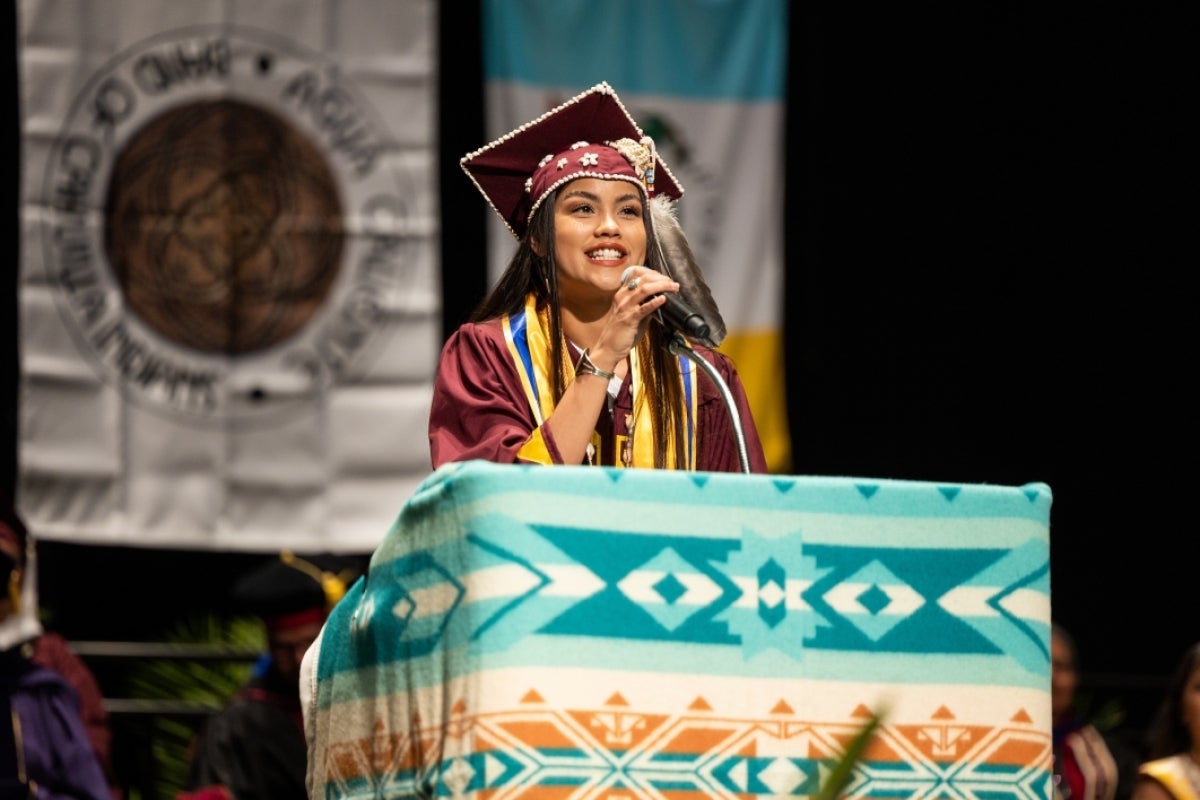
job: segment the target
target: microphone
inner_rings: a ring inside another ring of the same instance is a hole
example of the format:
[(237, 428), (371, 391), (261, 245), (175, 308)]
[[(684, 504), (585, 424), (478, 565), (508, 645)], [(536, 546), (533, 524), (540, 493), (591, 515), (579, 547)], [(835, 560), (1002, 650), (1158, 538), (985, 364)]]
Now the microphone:
[[(689, 338), (714, 347), (710, 339), (710, 327), (703, 317), (676, 293), (664, 293), (658, 296), (666, 297), (666, 303), (658, 309), (660, 320), (669, 328)], [(622, 274), (620, 283), (624, 287), (634, 268), (629, 266)]]

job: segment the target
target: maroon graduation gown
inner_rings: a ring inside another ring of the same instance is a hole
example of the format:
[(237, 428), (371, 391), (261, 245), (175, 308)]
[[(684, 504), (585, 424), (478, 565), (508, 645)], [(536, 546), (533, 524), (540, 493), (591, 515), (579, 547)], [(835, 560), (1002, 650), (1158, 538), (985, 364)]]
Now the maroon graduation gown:
[[(515, 463), (518, 451), (537, 426), (506, 343), (500, 320), (462, 325), (444, 344), (434, 387), (429, 426), (432, 465), (436, 468), (448, 462), (481, 459), (499, 463)], [(742, 469), (731, 419), (718, 388), (703, 370), (698, 378), (697, 470), (738, 472)], [(766, 473), (766, 462), (742, 383), (731, 360), (722, 353), (697, 345), (694, 350), (716, 368), (733, 396), (745, 434), (747, 452), (751, 472)], [(619, 464), (616, 439), (625, 435), (627, 415), (633, 414), (629, 376), (597, 420), (596, 429), (602, 440), (595, 461), (605, 465)], [(541, 431), (554, 463), (563, 464), (550, 431)]]

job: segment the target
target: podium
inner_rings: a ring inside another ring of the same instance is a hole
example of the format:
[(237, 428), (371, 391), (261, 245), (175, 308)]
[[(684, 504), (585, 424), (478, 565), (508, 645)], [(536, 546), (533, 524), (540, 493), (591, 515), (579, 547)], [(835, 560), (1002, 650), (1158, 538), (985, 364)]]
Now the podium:
[(368, 572), (334, 609), (306, 665), (313, 692), (306, 710), (310, 795), (315, 798), (660, 798), (673, 800), (811, 796), (872, 713), (882, 719), (841, 796), (859, 798), (1051, 798), (1049, 511), (1053, 494), (1047, 485), (999, 486), (842, 477), (775, 476), (466, 463), (443, 466), (418, 487), (373, 555)]

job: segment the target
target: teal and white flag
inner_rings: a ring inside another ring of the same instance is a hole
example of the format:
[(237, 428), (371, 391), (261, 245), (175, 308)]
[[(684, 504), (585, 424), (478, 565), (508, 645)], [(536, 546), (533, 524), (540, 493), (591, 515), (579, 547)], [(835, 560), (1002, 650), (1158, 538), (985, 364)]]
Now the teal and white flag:
[(316, 0), (304, 3), (227, 0), (21, 0), (18, 16), (22, 165), (21, 186), (19, 504), (36, 537), (85, 543), (233, 550), (370, 550), (429, 468), (426, 418), (440, 340), (436, 174), (436, 5), (429, 0)]
[[(633, 0), (484, 0), (484, 49), (486, 82), (486, 124), (489, 137), (497, 137), (603, 80), (611, 84), (686, 191), (679, 205), (679, 217), (730, 332), (720, 349), (734, 359), (746, 388), (772, 472), (790, 472), (790, 450), (784, 393), (782, 328), (783, 236), (782, 230), (787, 8), (786, 0), (682, 0), (668, 3)], [(489, 274), (498, 277), (515, 244), (496, 217), (489, 228)]]

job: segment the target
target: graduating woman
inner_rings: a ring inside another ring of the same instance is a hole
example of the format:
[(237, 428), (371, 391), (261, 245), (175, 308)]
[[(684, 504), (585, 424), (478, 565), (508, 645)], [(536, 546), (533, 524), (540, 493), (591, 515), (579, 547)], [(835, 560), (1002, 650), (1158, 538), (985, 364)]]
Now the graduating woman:
[[(433, 467), (473, 458), (502, 463), (580, 464), (708, 471), (766, 471), (765, 459), (741, 381), (730, 358), (714, 349), (724, 337), (724, 325), (676, 218), (674, 204), (684, 192), (609, 85), (603, 82), (461, 160), (463, 168), (518, 241), (514, 256), (492, 291), (444, 345), (435, 382), (429, 429)], [(688, 349), (712, 366), (725, 383), (745, 434), (740, 441), (722, 388), (687, 355)], [(681, 297), (702, 323), (694, 328), (668, 322), (669, 296)]]

